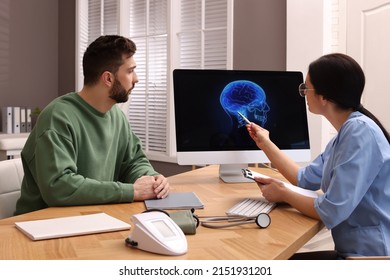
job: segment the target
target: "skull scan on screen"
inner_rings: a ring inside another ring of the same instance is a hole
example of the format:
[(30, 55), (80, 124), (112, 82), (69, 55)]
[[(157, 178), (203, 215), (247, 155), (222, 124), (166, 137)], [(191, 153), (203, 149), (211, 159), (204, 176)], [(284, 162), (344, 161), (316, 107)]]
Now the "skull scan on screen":
[(224, 88), (220, 96), (220, 102), (225, 111), (233, 120), (237, 120), (238, 123), (238, 127), (244, 126), (247, 122), (237, 113), (239, 112), (245, 116), (246, 118), (263, 126), (267, 121), (267, 114), (270, 109), (266, 101), (266, 95), (263, 89), (257, 84), (247, 80), (238, 80), (230, 83)]

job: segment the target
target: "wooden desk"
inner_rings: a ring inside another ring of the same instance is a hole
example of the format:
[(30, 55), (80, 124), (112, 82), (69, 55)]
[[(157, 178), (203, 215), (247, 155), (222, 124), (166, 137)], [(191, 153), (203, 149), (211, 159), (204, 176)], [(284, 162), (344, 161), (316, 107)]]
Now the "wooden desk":
[[(13, 223), (21, 221), (103, 212), (130, 223), (130, 216), (145, 210), (143, 202), (122, 204), (87, 206), (50, 208), (0, 220), (0, 259), (139, 259), (143, 260), (152, 259), (166, 259), (170, 260), (181, 259), (218, 259), (222, 260), (235, 259), (287, 259), (302, 246), (322, 228), (322, 223), (313, 219), (306, 217), (286, 205), (275, 208), (270, 214), (272, 221), (270, 226), (266, 229), (259, 229), (254, 223), (232, 228), (218, 229), (211, 229), (199, 226), (195, 235), (187, 235), (188, 245), (188, 253), (181, 256), (164, 256), (142, 251), (138, 249), (126, 247), (124, 241), (131, 230), (41, 241), (32, 241), (18, 230)], [(170, 177), (169, 179), (172, 191), (194, 191), (204, 203), (205, 209), (195, 211), (199, 216), (214, 215), (224, 215), (225, 210), (246, 197), (255, 197), (260, 195), (257, 185), (252, 183), (225, 184), (218, 177), (218, 166), (209, 166)], [(268, 169), (253, 169), (275, 177), (281, 176)]]

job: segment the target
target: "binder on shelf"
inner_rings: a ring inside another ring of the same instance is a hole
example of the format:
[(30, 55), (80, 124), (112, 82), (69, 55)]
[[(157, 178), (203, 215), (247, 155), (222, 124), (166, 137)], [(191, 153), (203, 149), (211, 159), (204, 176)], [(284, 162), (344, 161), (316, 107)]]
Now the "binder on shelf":
[(5, 133), (10, 134), (13, 132), (13, 128), (12, 123), (13, 118), (12, 113), (13, 115), (13, 111), (12, 107), (8, 106), (7, 107), (3, 107), (1, 108), (2, 112), (2, 132)]
[(31, 108), (26, 108), (26, 132), (31, 132), (32, 129), (31, 116), (32, 111)]
[(11, 107), (13, 108), (13, 112), (12, 116), (13, 120), (12, 119), (13, 127), (13, 133), (20, 133), (20, 107)]
[(26, 109), (25, 107), (21, 107), (20, 110), (20, 132), (23, 133), (27, 132), (27, 128), (26, 115)]

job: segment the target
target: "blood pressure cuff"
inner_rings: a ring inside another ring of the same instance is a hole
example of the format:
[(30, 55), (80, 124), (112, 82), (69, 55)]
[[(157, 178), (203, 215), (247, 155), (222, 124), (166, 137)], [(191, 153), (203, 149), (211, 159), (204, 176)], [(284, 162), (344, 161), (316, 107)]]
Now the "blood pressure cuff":
[(181, 228), (184, 234), (188, 235), (192, 235), (196, 234), (196, 228), (198, 227), (199, 223), (199, 219), (194, 215), (193, 211), (189, 210), (185, 210), (183, 211), (178, 211), (170, 212), (169, 215), (172, 220)]

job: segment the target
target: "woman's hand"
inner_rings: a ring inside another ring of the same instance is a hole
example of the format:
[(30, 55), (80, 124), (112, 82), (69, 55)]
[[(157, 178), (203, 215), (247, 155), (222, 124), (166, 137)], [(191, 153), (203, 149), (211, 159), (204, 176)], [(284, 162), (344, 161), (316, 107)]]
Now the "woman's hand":
[(257, 182), (258, 186), (261, 191), (264, 198), (271, 202), (285, 202), (285, 197), (290, 190), (285, 187), (281, 181), (273, 178), (255, 177), (255, 181)]
[(250, 136), (255, 142), (257, 146), (261, 149), (264, 144), (270, 141), (269, 135), (269, 131), (256, 124), (252, 122), (251, 123), (246, 125), (246, 127), (248, 131)]
[(286, 203), (293, 207), (302, 213), (310, 217), (320, 220), (320, 217), (315, 209), (314, 204), (315, 199), (312, 197), (308, 197), (298, 193), (294, 192), (283, 185), (283, 182), (273, 178), (254, 177), (261, 191), (264, 198), (271, 202), (281, 202)]

